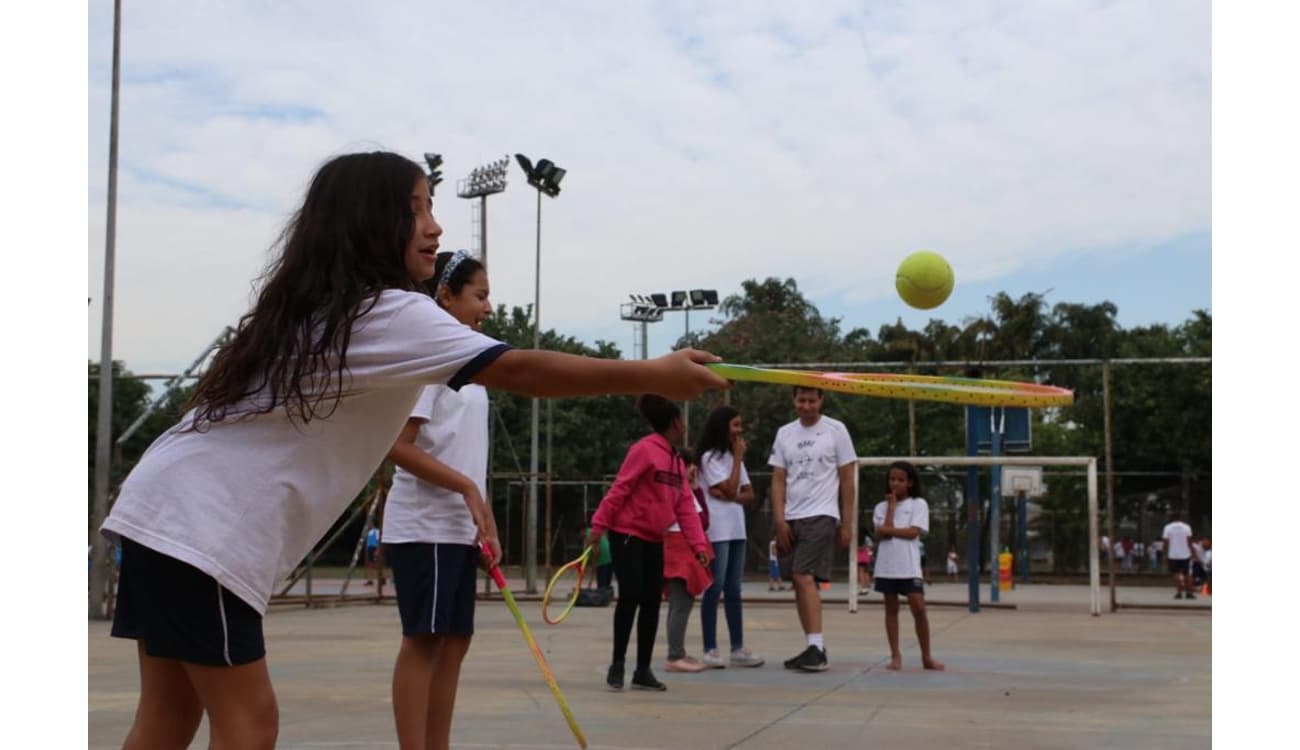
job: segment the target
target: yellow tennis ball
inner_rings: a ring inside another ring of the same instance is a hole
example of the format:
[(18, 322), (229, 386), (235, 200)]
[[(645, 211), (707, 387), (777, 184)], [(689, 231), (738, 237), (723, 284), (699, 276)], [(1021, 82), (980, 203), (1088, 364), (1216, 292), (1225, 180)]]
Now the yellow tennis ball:
[(931, 309), (941, 305), (949, 296), (954, 286), (954, 274), (948, 262), (939, 254), (929, 251), (918, 251), (905, 258), (898, 268), (896, 276), (896, 289), (901, 298), (910, 306), (920, 309)]

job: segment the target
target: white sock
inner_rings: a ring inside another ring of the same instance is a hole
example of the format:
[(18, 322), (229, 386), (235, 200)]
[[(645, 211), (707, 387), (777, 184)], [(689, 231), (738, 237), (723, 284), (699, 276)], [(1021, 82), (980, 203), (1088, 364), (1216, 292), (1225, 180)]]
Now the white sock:
[(824, 641), (822, 633), (811, 633), (807, 635), (807, 643), (811, 646), (815, 646), (819, 649), (824, 650)]

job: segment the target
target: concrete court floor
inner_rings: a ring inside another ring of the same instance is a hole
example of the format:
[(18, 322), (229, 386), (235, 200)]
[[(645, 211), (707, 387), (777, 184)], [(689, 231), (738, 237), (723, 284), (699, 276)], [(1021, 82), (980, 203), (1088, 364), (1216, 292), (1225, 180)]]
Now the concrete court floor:
[[(1122, 610), (1095, 618), (1086, 613), (1086, 589), (1083, 608), (986, 609), (975, 615), (956, 605), (929, 608), (935, 655), (949, 666), (944, 673), (922, 671), (909, 613), (900, 616), (905, 669), (897, 674), (884, 669), (888, 654), (878, 593), (870, 596), (856, 615), (829, 604), (824, 613), (830, 670), (816, 675), (786, 671), (780, 662), (802, 649), (802, 637), (792, 602), (746, 602), (746, 641), (769, 660), (762, 668), (715, 670), (691, 676), (664, 672), (666, 606), (662, 611), (654, 670), (670, 688), (664, 693), (605, 691), (603, 678), (610, 648), (612, 608), (579, 608), (560, 627), (544, 625), (536, 601), (520, 604), (592, 748), (909, 748), (1207, 748), (1211, 746), (1211, 613), (1203, 610)], [(393, 604), (358, 604), (329, 609), (273, 608), (265, 621), (270, 668), (281, 706), (281, 748), (396, 748), (388, 684), (400, 630)], [(478, 631), (463, 670), (453, 733), (454, 748), (562, 748), (577, 747), (505, 604), (480, 600), (476, 619)], [(133, 643), (108, 637), (108, 623), (89, 622), (89, 738), (90, 748), (119, 747), (131, 722), (138, 688)], [(687, 651), (699, 655), (698, 607), (688, 628)], [(206, 725), (192, 746), (206, 747)], [(720, 613), (719, 634), (725, 648), (725, 624)]]

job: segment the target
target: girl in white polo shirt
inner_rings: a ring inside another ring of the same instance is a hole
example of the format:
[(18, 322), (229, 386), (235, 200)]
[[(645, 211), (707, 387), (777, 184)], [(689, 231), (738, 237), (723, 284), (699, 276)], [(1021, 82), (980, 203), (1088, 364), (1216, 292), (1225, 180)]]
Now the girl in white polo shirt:
[[(713, 584), (705, 591), (701, 605), (701, 620), (704, 652), (703, 663), (711, 668), (761, 666), (765, 661), (744, 644), (742, 589), (747, 539), (744, 506), (754, 501), (754, 490), (743, 461), (747, 444), (743, 437), (742, 416), (733, 406), (721, 405), (710, 411), (696, 448), (700, 464), (698, 484), (705, 491), (710, 521), (707, 533), (714, 550), (712, 565)], [(717, 611), (720, 598), (724, 601), (724, 612), (728, 628), (730, 652), (726, 661), (720, 654), (717, 641)]]
[[(182, 421), (158, 438), (127, 477), (102, 531), (124, 548), (112, 635), (136, 640), (142, 687), (126, 747), (183, 747), (189, 744), (206, 712), (212, 747), (273, 748), (278, 731), (278, 708), (267, 668), (261, 621), (273, 588), (310, 550), (359, 492), (395, 442), (424, 385), (445, 384), (456, 390), (470, 382), (541, 397), (652, 391), (677, 399), (693, 398), (707, 387), (726, 387), (725, 381), (698, 363), (717, 359), (688, 349), (647, 362), (594, 359), (549, 352), (514, 350), (461, 324), (416, 288), (434, 274), (441, 228), (433, 217), (430, 182), (420, 165), (398, 154), (379, 152), (340, 155), (321, 166), (280, 238), (278, 252), (260, 283), (257, 299), (199, 383)], [(493, 533), (483, 504), (469, 509), (480, 535)]]
[[(480, 555), (476, 542), (481, 537), (469, 508), (482, 506), (486, 510), (484, 535), (496, 558), (500, 553), (491, 506), (484, 501), (488, 463), (488, 395), (482, 386), (470, 383), (455, 391), (444, 385), (425, 386), (389, 456), (397, 466), (385, 507), (383, 530), (386, 556), (394, 575), (403, 636), (393, 673), (392, 696), (399, 743), (402, 747), (422, 746), (431, 738), (435, 746), (448, 747), (459, 673), (473, 633), (476, 571)], [(462, 251), (439, 254), (434, 278), (426, 285), (440, 307), (476, 332), (492, 311), (487, 274), (482, 264)]]
[(925, 669), (942, 670), (945, 666), (932, 658), (928, 620), (925, 607), (924, 586), (920, 556), (920, 536), (929, 531), (928, 504), (921, 496), (920, 479), (915, 467), (908, 462), (900, 461), (891, 464), (887, 479), (887, 498), (874, 507), (873, 518), (877, 539), (875, 570), (875, 590), (884, 594), (886, 632), (891, 653), (890, 670), (901, 670), (902, 657), (899, 642), (899, 595), (906, 596), (913, 618)]

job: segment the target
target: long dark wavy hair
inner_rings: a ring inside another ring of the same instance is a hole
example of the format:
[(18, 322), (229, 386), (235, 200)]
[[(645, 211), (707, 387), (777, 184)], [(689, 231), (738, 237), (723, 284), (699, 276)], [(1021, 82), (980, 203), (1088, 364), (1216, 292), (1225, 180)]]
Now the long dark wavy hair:
[(276, 240), (281, 251), (257, 282), (261, 287), (254, 305), (240, 320), (232, 340), (223, 347), (197, 386), (189, 405), (196, 408), (194, 426), (226, 419), (232, 406), (257, 393), (257, 401), (239, 415), (269, 413), (279, 408), (303, 423), (331, 416), (341, 398), (347, 374), (347, 351), (354, 322), (377, 302), (377, 292), (393, 288), (411, 290), (417, 289), (403, 259), (416, 225), (411, 190), (426, 175), (418, 164), (396, 153), (375, 152), (341, 155), (326, 162), (314, 175), (303, 202)]
[(702, 463), (707, 453), (713, 451), (725, 454), (731, 450), (730, 423), (732, 419), (739, 415), (739, 410), (729, 405), (721, 405), (716, 407), (709, 413), (702, 431), (696, 443), (695, 454)]

